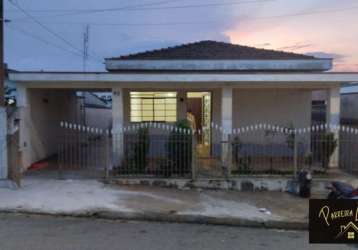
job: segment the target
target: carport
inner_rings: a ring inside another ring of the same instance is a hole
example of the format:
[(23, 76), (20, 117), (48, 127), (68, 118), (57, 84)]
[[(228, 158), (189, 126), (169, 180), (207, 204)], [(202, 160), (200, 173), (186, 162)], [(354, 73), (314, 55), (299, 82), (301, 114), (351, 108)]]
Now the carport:
[[(20, 129), (19, 142), (21, 159), (20, 159), (22, 170), (30, 168), (51, 168), (53, 163), (57, 163), (57, 156), (60, 143), (63, 138), (63, 132), (60, 125), (61, 121), (68, 121), (77, 124), (92, 126), (86, 123), (95, 123), (97, 128), (99, 123), (103, 120), (98, 112), (102, 110), (94, 105), (90, 111), (86, 113), (86, 108), (83, 97), (77, 93), (88, 93), (93, 91), (100, 92), (108, 92), (108, 89), (92, 89), (70, 88), (63, 88), (23, 87), (19, 83), (18, 92), (18, 104), (20, 120)], [(106, 116), (110, 115), (109, 119), (111, 119), (111, 108), (106, 109)], [(106, 129), (109, 121), (104, 121)], [(98, 119), (92, 119), (98, 115)]]

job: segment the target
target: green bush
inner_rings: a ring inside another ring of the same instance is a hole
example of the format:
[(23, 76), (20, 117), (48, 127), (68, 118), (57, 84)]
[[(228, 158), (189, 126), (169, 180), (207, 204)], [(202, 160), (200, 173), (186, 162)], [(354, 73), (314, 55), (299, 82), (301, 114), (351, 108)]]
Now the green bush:
[[(166, 147), (168, 162), (161, 167), (162, 171), (165, 176), (168, 176), (174, 173), (177, 174), (189, 174), (191, 170), (192, 158), (193, 153), (192, 146), (193, 141), (192, 138), (192, 133), (187, 133), (187, 131), (191, 129), (190, 123), (186, 119), (176, 122), (175, 127), (179, 129), (179, 131), (175, 130), (172, 131), (169, 136)], [(185, 133), (182, 131), (185, 130)]]
[(286, 143), (288, 147), (292, 150), (294, 150), (295, 139), (295, 134), (291, 132), (294, 130), (294, 125), (291, 123), (288, 127), (284, 128), (290, 132), (286, 135)]
[(242, 157), (240, 154), (240, 150), (241, 150), (243, 145), (239, 137), (237, 136), (235, 137), (234, 137), (231, 143), (232, 149), (232, 158), (234, 165), (235, 163), (236, 168), (233, 172), (244, 174), (249, 174), (251, 171), (251, 158), (250, 156), (246, 157)]
[(142, 128), (137, 131), (137, 134), (132, 134), (130, 135), (134, 141), (134, 144), (133, 149), (130, 155), (129, 162), (131, 172), (138, 174), (144, 174), (148, 163), (149, 141), (149, 132), (147, 128)]
[(326, 169), (328, 168), (329, 162), (332, 155), (336, 149), (338, 144), (337, 140), (335, 137), (334, 133), (330, 132), (326, 132), (321, 134), (317, 137), (318, 142), (317, 145), (317, 149), (319, 157), (322, 163), (322, 167)]

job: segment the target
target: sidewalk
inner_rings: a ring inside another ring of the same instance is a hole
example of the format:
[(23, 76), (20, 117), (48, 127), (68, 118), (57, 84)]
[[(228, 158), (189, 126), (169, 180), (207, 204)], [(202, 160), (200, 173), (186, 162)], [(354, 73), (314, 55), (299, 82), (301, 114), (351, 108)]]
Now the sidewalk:
[(14, 212), (59, 215), (78, 216), (94, 216), (112, 219), (127, 219), (150, 220), (180, 222), (205, 223), (246, 226), (255, 226), (286, 229), (306, 229), (308, 224), (308, 200), (292, 196), (286, 193), (276, 192), (246, 192), (202, 190), (181, 190), (165, 188), (142, 186), (136, 186), (130, 187), (122, 186), (106, 185), (95, 180), (62, 180), (28, 177), (23, 180), (23, 188), (16, 190), (0, 189), (0, 212)]

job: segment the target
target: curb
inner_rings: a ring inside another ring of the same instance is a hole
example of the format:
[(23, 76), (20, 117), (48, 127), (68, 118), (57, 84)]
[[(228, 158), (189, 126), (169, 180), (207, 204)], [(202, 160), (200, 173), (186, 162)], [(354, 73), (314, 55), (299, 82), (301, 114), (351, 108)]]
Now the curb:
[(268, 220), (256, 220), (234, 217), (217, 217), (198, 215), (174, 214), (176, 213), (171, 214), (151, 212), (140, 213), (136, 212), (119, 212), (100, 210), (96, 210), (76, 212), (55, 212), (37, 211), (18, 209), (10, 210), (2, 209), (0, 213), (6, 214), (16, 214), (39, 215), (57, 216), (85, 218), (95, 218), (113, 220), (151, 221), (156, 222), (185, 223), (215, 225), (235, 226), (244, 227), (250, 227), (270, 229), (295, 230), (308, 230), (308, 222), (294, 221)]

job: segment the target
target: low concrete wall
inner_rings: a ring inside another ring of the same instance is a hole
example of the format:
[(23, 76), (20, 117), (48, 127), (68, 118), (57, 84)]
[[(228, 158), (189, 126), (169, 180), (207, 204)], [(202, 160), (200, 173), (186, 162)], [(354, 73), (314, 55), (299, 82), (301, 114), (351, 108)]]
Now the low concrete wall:
[[(269, 191), (284, 192), (288, 191), (289, 187), (293, 180), (292, 177), (266, 176), (246, 176), (248, 177), (232, 178), (230, 180), (220, 179), (200, 179), (196, 180), (184, 179), (112, 179), (108, 181), (111, 183), (121, 185), (143, 185), (165, 187), (171, 188), (186, 189), (192, 188), (225, 190), (244, 191)], [(321, 178), (323, 179), (317, 179), (312, 182), (312, 194), (323, 194), (327, 193), (326, 187), (330, 182), (332, 180)]]

